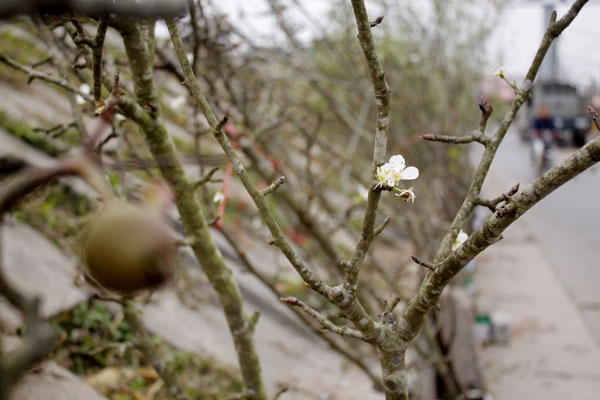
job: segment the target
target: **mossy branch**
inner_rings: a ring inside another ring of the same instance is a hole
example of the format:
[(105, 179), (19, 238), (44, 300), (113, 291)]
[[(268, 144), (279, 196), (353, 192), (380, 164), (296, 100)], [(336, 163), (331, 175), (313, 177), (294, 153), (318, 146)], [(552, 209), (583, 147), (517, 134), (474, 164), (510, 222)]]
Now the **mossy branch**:
[(176, 203), (186, 235), (195, 238), (192, 248), (204, 271), (218, 295), (233, 338), (244, 383), (250, 399), (263, 400), (267, 397), (261, 374), (261, 368), (253, 337), (252, 321), (245, 311), (239, 287), (210, 233), (208, 224), (193, 187), (184, 170), (173, 142), (160, 118), (160, 108), (153, 79), (153, 57), (147, 43), (142, 36), (141, 27), (136, 21), (122, 19), (114, 22), (123, 39), (133, 76), (136, 102), (124, 96), (119, 100), (119, 105), (124, 114), (137, 123), (145, 133), (146, 142), (156, 160), (162, 160), (158, 163), (162, 175), (174, 189)]

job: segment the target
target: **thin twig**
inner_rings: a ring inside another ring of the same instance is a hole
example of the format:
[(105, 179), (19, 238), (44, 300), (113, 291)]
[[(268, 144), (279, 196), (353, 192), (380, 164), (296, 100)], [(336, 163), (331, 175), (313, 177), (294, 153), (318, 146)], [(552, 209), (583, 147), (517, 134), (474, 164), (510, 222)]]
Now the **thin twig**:
[(384, 312), (393, 312), (393, 311), (398, 304), (402, 301), (401, 297), (395, 294), (394, 294), (391, 300), (389, 301), (386, 300), (384, 303)]
[(220, 167), (216, 166), (218, 167), (214, 167), (210, 170), (201, 178), (193, 183), (193, 187), (196, 189), (205, 184), (209, 182), (215, 182), (218, 180), (212, 180), (212, 176), (218, 171), (220, 170)]
[(46, 134), (52, 138), (56, 138), (60, 136), (73, 127), (77, 127), (75, 122), (71, 122), (69, 123), (59, 124), (49, 128), (43, 129), (45, 128), (33, 128), (33, 131), (38, 132), (42, 132)]
[[(55, 35), (48, 29), (47, 25), (43, 23), (41, 17), (37, 15), (32, 16), (32, 20), (35, 24), (42, 40), (47, 43), (50, 61), (57, 71), (59, 76), (65, 77), (69, 77), (70, 68), (65, 59), (66, 53), (63, 46), (61, 46)], [(85, 140), (88, 136), (87, 128), (83, 121), (83, 114), (80, 106), (74, 93), (67, 91), (66, 95), (70, 104), (72, 114), (73, 114), (75, 126), (81, 138)]]
[(385, 218), (383, 222), (376, 227), (375, 227), (373, 232), (373, 236), (378, 236), (385, 228), (389, 223), (391, 220), (391, 216), (390, 218), (389, 216)]
[(60, 78), (41, 72), (35, 70), (29, 67), (25, 66), (10, 58), (0, 53), (0, 62), (1, 62), (15, 69), (25, 73), (29, 76), (29, 79), (38, 79), (63, 88), (73, 93), (81, 96), (88, 101), (93, 102), (93, 97), (87, 93), (84, 93), (74, 86), (65, 78)]
[(113, 130), (107, 137), (100, 141), (97, 146), (97, 150), (100, 151), (103, 147), (105, 145), (111, 140), (117, 138), (118, 138), (118, 134)]
[(420, 136), (421, 139), (429, 141), (446, 143), (451, 144), (467, 144), (475, 142), (478, 142), (482, 144), (486, 144), (490, 140), (489, 138), (479, 134), (479, 132), (474, 132), (470, 134), (463, 136), (441, 135), (432, 133), (424, 134)]
[(345, 326), (343, 327), (336, 325), (316, 310), (312, 308), (302, 301), (294, 297), (287, 297), (279, 299), (289, 305), (301, 308), (304, 312), (313, 318), (324, 328), (339, 335), (353, 338), (369, 342), (365, 336), (359, 331)]
[(285, 176), (282, 176), (278, 178), (268, 186), (260, 191), (260, 192), (263, 196), (267, 196), (270, 194), (286, 182), (286, 180)]
[(376, 19), (370, 22), (370, 27), (372, 28), (378, 25), (383, 21), (384, 17), (385, 16), (378, 16)]
[(417, 264), (431, 271), (435, 271), (437, 266), (434, 264), (426, 262), (415, 256), (411, 256), (411, 259)]

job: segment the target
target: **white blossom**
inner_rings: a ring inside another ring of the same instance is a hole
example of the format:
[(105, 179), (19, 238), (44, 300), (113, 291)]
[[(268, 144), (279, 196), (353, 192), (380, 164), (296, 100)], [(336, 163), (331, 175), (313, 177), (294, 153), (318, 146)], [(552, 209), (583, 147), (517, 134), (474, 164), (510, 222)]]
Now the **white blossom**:
[(213, 202), (217, 204), (219, 204), (223, 202), (225, 198), (224, 195), (225, 194), (221, 191), (217, 191), (214, 195), (213, 198)]
[(377, 186), (386, 186), (391, 187), (395, 186), (396, 182), (395, 174), (390, 164), (388, 162), (377, 168), (377, 178), (378, 182)]
[[(84, 83), (80, 85), (79, 90), (82, 94), (88, 95), (91, 93), (91, 89), (89, 85), (86, 83)], [(76, 98), (76, 103), (80, 105), (84, 104), (86, 101), (84, 97), (77, 93)]]
[(389, 162), (384, 164), (377, 168), (376, 177), (378, 181), (377, 186), (381, 187), (385, 186), (391, 188), (397, 185), (401, 181), (418, 179), (419, 173), (417, 168), (412, 166), (406, 167), (405, 160), (402, 155), (394, 155), (390, 158)]
[(466, 233), (461, 229), (455, 240), (454, 244), (453, 244), (452, 248), (453, 252), (455, 250), (463, 244), (468, 238), (468, 234)]

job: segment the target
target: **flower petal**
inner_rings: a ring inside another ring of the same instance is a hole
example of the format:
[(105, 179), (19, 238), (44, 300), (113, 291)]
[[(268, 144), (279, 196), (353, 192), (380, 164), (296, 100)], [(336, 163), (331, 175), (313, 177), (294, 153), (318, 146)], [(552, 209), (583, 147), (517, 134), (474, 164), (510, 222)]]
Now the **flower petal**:
[(377, 186), (381, 187), (385, 186), (389, 187), (393, 187), (396, 182), (396, 178), (392, 166), (388, 163), (386, 163), (379, 167), (378, 167), (376, 175), (378, 182)]
[(220, 191), (215, 192), (214, 196), (213, 197), (213, 202), (217, 204), (219, 204), (223, 202), (225, 198), (223, 192), (219, 190)]
[(419, 175), (419, 171), (416, 167), (410, 166), (408, 167), (402, 171), (401, 175), (401, 179), (404, 180), (410, 180), (417, 179)]
[(463, 244), (468, 238), (468, 234), (466, 233), (461, 229), (455, 240), (454, 244), (453, 244), (452, 248), (453, 252), (455, 250)]
[(405, 160), (403, 156), (401, 155), (395, 155), (390, 158), (390, 159), (389, 163), (393, 169), (393, 170), (397, 171), (401, 171), (404, 169), (405, 165)]
[(414, 203), (415, 197), (416, 197), (414, 193), (411, 189), (406, 189), (399, 193), (395, 193), (395, 195), (399, 197), (408, 202), (409, 201)]

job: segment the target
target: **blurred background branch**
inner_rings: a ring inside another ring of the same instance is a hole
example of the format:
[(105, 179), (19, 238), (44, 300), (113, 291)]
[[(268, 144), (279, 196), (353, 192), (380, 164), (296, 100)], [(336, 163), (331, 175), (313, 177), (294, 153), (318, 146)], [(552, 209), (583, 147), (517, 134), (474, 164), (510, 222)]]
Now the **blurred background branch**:
[(51, 14), (58, 15), (68, 13), (81, 16), (96, 17), (112, 14), (136, 18), (161, 17), (167, 17), (181, 14), (185, 12), (187, 4), (185, 0), (153, 0), (141, 2), (130, 0), (120, 0), (116, 1), (108, 0), (32, 0), (24, 2), (16, 0), (4, 0), (0, 5), (0, 18), (5, 18), (20, 14), (30, 15), (35, 14)]

